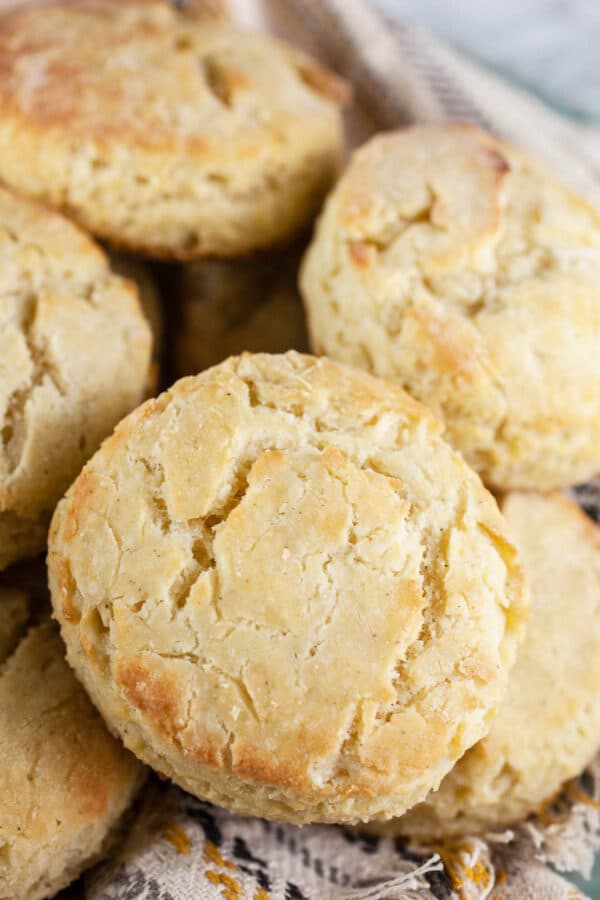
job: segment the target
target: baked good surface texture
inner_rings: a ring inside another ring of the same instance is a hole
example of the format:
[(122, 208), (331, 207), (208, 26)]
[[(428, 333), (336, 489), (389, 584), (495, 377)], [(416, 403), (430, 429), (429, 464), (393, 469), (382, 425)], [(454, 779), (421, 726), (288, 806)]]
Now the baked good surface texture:
[(511, 534), (519, 550), (531, 586), (532, 614), (526, 637), (509, 678), (508, 691), (486, 737), (465, 754), (435, 792), (396, 822), (373, 825), (379, 832), (439, 838), (475, 832), (501, 830), (520, 821), (552, 800), (567, 780), (576, 777), (592, 759), (600, 746), (600, 703), (598, 693), (600, 681), (600, 530), (574, 503), (558, 493), (546, 496), (514, 493), (507, 496), (501, 505)]
[(346, 89), (336, 76), (293, 48), (267, 36), (241, 31), (229, 24), (184, 16), (166, 2), (118, 2), (91, 0), (16, 11), (0, 19), (0, 176), (18, 189), (65, 211), (96, 235), (122, 248), (169, 259), (237, 255), (283, 243), (307, 226), (338, 169), (343, 146), (343, 129), (339, 106)]
[[(78, 876), (83, 869), (101, 857), (143, 777), (143, 769), (139, 762), (112, 737), (64, 659), (64, 646), (56, 627), (47, 623), (32, 628), (0, 667), (0, 819), (0, 899), (9, 900), (39, 900), (52, 896)], [(7, 588), (0, 591), (0, 622), (8, 614), (5, 605)]]
[(140, 309), (135, 286), (111, 273), (104, 254), (82, 231), (62, 217), (0, 187), (0, 570), (18, 558), (39, 553), (44, 547), (47, 528), (55, 504), (92, 453), (117, 422), (141, 400), (147, 376), (151, 346), (150, 332)]
[(521, 633), (528, 602), (523, 574), (496, 503), (461, 457), (440, 436), (437, 420), (399, 388), (330, 361), (290, 352), (284, 355), (246, 354), (179, 383), (126, 418), (85, 468), (56, 510), (49, 540), (49, 569), (53, 603), (68, 649), (68, 657), (102, 714), (133, 752), (191, 792), (239, 812), (296, 822), (325, 821), (354, 822), (408, 808), (437, 783), (466, 749), (488, 731), (490, 715), (500, 701)]
[(597, 412), (600, 383), (600, 216), (591, 206), (560, 184), (538, 162), (484, 132), (465, 125), (411, 128), (374, 137), (357, 152), (330, 197), (303, 266), (301, 285), (314, 349), (398, 382), (445, 420), (447, 437), (490, 484), (501, 488), (550, 489), (586, 480), (598, 470), (600, 459), (600, 417)]

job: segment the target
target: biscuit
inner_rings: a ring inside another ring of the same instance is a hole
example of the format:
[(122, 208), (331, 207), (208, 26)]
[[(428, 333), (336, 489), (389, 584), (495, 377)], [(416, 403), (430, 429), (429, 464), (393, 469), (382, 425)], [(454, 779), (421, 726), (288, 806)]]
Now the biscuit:
[(339, 105), (346, 92), (342, 82), (307, 56), (272, 37), (241, 31), (229, 24), (180, 15), (168, 2), (114, 2), (107, 0), (78, 1), (13, 12), (0, 20), (0, 177), (18, 189), (64, 211), (95, 234), (118, 247), (156, 257), (190, 259), (208, 256), (235, 256), (286, 242), (308, 225), (337, 171), (343, 148), (343, 128)]
[(304, 351), (309, 347), (303, 308), (295, 284), (295, 264), (290, 262), (290, 271), (273, 274), (273, 262), (268, 264), (247, 261), (195, 263), (185, 267), (181, 288), (181, 322), (176, 332), (174, 355), (175, 369), (178, 376), (195, 374), (243, 351), (279, 353), (292, 349)]
[(510, 676), (508, 690), (487, 737), (464, 755), (436, 792), (396, 822), (371, 826), (380, 832), (438, 838), (481, 831), (504, 829), (538, 810), (559, 792), (564, 782), (580, 773), (600, 747), (600, 704), (597, 699), (600, 682), (600, 531), (578, 507), (562, 495), (510, 494), (501, 504), (512, 536), (518, 548), (531, 585), (532, 615), (527, 635)]
[(303, 266), (301, 285), (314, 349), (397, 382), (444, 420), (448, 438), (491, 485), (505, 489), (549, 489), (585, 480), (600, 468), (600, 354), (600, 217), (588, 204), (560, 184), (534, 160), (489, 135), (469, 126), (414, 127), (374, 138), (358, 151), (329, 199)]
[(357, 370), (292, 352), (279, 356), (245, 354), (179, 383), (125, 419), (85, 468), (53, 515), (48, 558), (53, 606), (67, 644), (68, 657), (104, 717), (134, 753), (193, 794), (242, 813), (296, 822), (354, 822), (408, 808), (438, 783), (463, 752), (489, 730), (489, 718), (503, 694), (527, 606), (523, 574), (496, 503), (464, 461), (440, 436), (440, 426), (430, 413), (401, 390)]
[(147, 376), (151, 339), (132, 284), (112, 274), (103, 253), (83, 232), (62, 217), (0, 188), (0, 570), (18, 558), (39, 553), (44, 547), (47, 528), (53, 508), (84, 463), (121, 418), (140, 401)]
[(47, 623), (30, 630), (0, 670), (0, 828), (0, 900), (36, 900), (52, 896), (102, 856), (110, 842), (111, 834), (119, 823), (143, 777), (143, 767), (109, 733), (64, 659), (64, 647), (56, 629)]

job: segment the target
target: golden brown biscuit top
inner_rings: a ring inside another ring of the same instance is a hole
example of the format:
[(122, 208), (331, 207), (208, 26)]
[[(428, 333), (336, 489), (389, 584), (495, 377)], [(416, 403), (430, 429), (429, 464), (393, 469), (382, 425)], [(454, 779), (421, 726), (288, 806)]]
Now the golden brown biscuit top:
[(596, 278), (600, 267), (600, 216), (590, 205), (553, 179), (543, 166), (512, 147), (473, 127), (453, 124), (440, 127), (416, 127), (375, 137), (356, 153), (335, 194), (340, 239), (346, 243), (349, 260), (365, 279), (378, 277), (390, 296), (379, 295), (379, 301), (390, 300), (393, 291), (399, 300), (420, 287), (471, 316), (502, 302), (502, 289), (537, 276), (547, 278), (560, 273)]
[[(300, 122), (306, 132), (328, 126), (327, 110), (333, 111), (344, 89), (337, 78), (304, 55), (270, 37), (242, 32), (228, 24), (181, 16), (168, 4), (96, 1), (56, 4), (16, 12), (0, 20), (0, 111), (23, 117), (32, 127), (66, 129), (75, 141), (94, 137), (98, 142), (137, 145), (150, 150), (183, 150), (206, 159), (216, 155), (221, 162), (256, 157), (268, 146), (276, 148), (285, 142), (290, 128), (299, 133)], [(86, 148), (83, 142), (79, 151), (85, 156)]]
[[(73, 476), (73, 459), (84, 461), (88, 432), (93, 429), (96, 410), (82, 409), (80, 423), (71, 418), (76, 407), (82, 408), (94, 397), (95, 381), (105, 384), (110, 370), (126, 372), (131, 383), (114, 385), (118, 403), (121, 391), (134, 393), (129, 410), (139, 395), (133, 386), (144, 378), (150, 347), (150, 333), (140, 310), (136, 286), (112, 273), (104, 253), (83, 231), (61, 216), (0, 187), (0, 513), (16, 508), (23, 513), (53, 505)], [(64, 427), (69, 435), (66, 441), (45, 426), (55, 415), (54, 428)], [(63, 421), (57, 421), (56, 408), (63, 405)], [(75, 438), (68, 427), (83, 429)], [(90, 365), (88, 353), (95, 351), (94, 364)]]
[(600, 216), (592, 207), (555, 180), (542, 165), (486, 133), (465, 125), (417, 126), (375, 137), (357, 152), (330, 196), (302, 268), (302, 290), (308, 309), (313, 346), (319, 351), (397, 381), (444, 419), (449, 439), (489, 483), (496, 486), (547, 489), (585, 479), (599, 467), (600, 433), (597, 427), (597, 399), (600, 382), (597, 348), (600, 337)]
[[(3, 804), (0, 829), (9, 832), (11, 823), (27, 821), (42, 798), (34, 792), (42, 784), (53, 793), (61, 781), (65, 789), (68, 784), (76, 795), (61, 794), (60, 803), (68, 799), (73, 805), (73, 815), (91, 819), (103, 815), (111, 802), (111, 793), (120, 788), (120, 782), (130, 779), (139, 765), (109, 734), (64, 659), (64, 648), (55, 627), (45, 624), (32, 629), (22, 641), (3, 669), (0, 679), (0, 692), (3, 701), (0, 734), (0, 745), (6, 765), (3, 781)], [(27, 769), (39, 754), (45, 755), (46, 768), (39, 771), (37, 784), (26, 777)], [(35, 830), (45, 831), (57, 810), (49, 806)], [(22, 714), (24, 702), (29, 716), (25, 719)], [(52, 686), (52, 693), (44, 689), (44, 683)], [(69, 769), (64, 766), (68, 758), (73, 764)], [(95, 754), (93, 759), (88, 754), (92, 748)], [(52, 783), (51, 772), (57, 783)], [(97, 780), (101, 771), (103, 780)]]
[(76, 877), (84, 866), (97, 860), (143, 777), (143, 767), (110, 734), (65, 660), (63, 644), (56, 628), (47, 623), (30, 629), (0, 670), (0, 751), (2, 762), (0, 769), (0, 839), (3, 849), (3, 862), (0, 868), (0, 897), (33, 900), (51, 896)]
[(487, 736), (467, 752), (435, 792), (396, 823), (381, 827), (390, 831), (433, 835), (465, 833), (475, 830), (504, 828), (537, 810), (558, 791), (566, 780), (576, 776), (593, 757), (600, 743), (600, 704), (597, 699), (600, 682), (600, 531), (575, 504), (562, 495), (514, 494), (508, 494), (501, 505), (511, 534), (519, 550), (532, 590), (532, 615), (527, 634), (508, 682), (508, 689)]
[(92, 284), (94, 280), (106, 275), (108, 268), (105, 255), (86, 233), (66, 219), (6, 188), (0, 186), (0, 293), (4, 295), (35, 288), (52, 281), (58, 285), (62, 281), (68, 281), (80, 286)]
[(308, 804), (326, 799), (383, 796), (388, 789), (408, 804), (483, 732), (487, 711), (499, 700), (526, 606), (522, 573), (494, 501), (459, 456), (446, 445), (432, 416), (400, 389), (334, 363), (291, 352), (283, 356), (243, 355), (178, 384), (125, 419), (80, 475), (56, 513), (50, 543), (53, 601), (74, 660), (82, 647), (86, 681), (109, 720), (136, 722), (149, 742), (177, 770), (177, 756), (257, 783), (278, 785), (306, 795)]

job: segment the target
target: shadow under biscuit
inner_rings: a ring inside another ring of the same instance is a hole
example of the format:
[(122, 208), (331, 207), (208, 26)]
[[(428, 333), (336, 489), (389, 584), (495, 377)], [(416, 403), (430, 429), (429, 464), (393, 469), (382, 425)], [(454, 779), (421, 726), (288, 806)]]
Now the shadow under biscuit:
[(303, 352), (309, 348), (303, 307), (296, 286), (298, 253), (291, 252), (266, 259), (232, 260), (190, 264), (182, 268), (176, 293), (178, 302), (178, 316), (173, 339), (173, 368), (175, 377), (198, 373), (232, 355), (237, 355), (245, 351), (277, 353), (293, 349)]

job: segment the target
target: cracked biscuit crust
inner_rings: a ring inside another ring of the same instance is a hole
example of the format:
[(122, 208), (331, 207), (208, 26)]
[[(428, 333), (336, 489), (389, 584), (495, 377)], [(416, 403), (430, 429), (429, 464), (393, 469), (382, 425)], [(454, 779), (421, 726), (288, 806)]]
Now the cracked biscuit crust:
[(112, 274), (103, 253), (86, 235), (65, 219), (0, 188), (0, 570), (21, 557), (38, 553), (44, 548), (47, 527), (54, 506), (83, 465), (116, 423), (140, 401), (148, 371), (151, 339), (133, 284)]
[[(55, 627), (48, 624), (32, 628), (0, 670), (0, 878), (0, 900), (39, 900), (53, 895), (101, 856), (113, 829), (117, 826), (143, 776), (142, 766), (109, 733), (64, 659), (64, 646)], [(0, 617), (4, 615), (4, 607), (0, 604)]]
[(0, 176), (19, 190), (65, 211), (91, 231), (119, 247), (158, 257), (188, 259), (210, 256), (235, 256), (286, 242), (310, 222), (337, 171), (343, 150), (343, 126), (339, 107), (346, 93), (344, 84), (310, 58), (271, 37), (239, 31), (230, 25), (184, 17), (165, 2), (134, 3), (93, 0), (16, 11), (0, 20)]
[(474, 127), (456, 126), (417, 127), (376, 137), (359, 150), (330, 198), (304, 262), (301, 283), (314, 349), (396, 381), (445, 420), (448, 438), (489, 483), (502, 488), (549, 489), (585, 480), (600, 466), (600, 354), (600, 218), (592, 208), (553, 179), (537, 162)]
[(600, 531), (575, 504), (562, 495), (509, 494), (501, 504), (511, 535), (519, 550), (532, 590), (532, 615), (527, 634), (510, 677), (508, 689), (488, 735), (467, 753), (443, 781), (441, 788), (399, 820), (372, 827), (387, 835), (405, 834), (435, 838), (506, 828), (541, 808), (559, 791), (565, 782), (579, 774), (596, 753), (600, 744), (600, 705), (597, 694), (600, 681)]
[(179, 383), (126, 418), (85, 468), (55, 512), (49, 545), (49, 569), (53, 603), (72, 663), (103, 715), (134, 753), (193, 793), (242, 813), (292, 821), (354, 822), (403, 810), (418, 801), (489, 727), (489, 717), (501, 698), (520, 635), (527, 602), (522, 572), (495, 501), (464, 462), (442, 439), (435, 418), (400, 389), (329, 361), (291, 352), (280, 356), (246, 354)]

